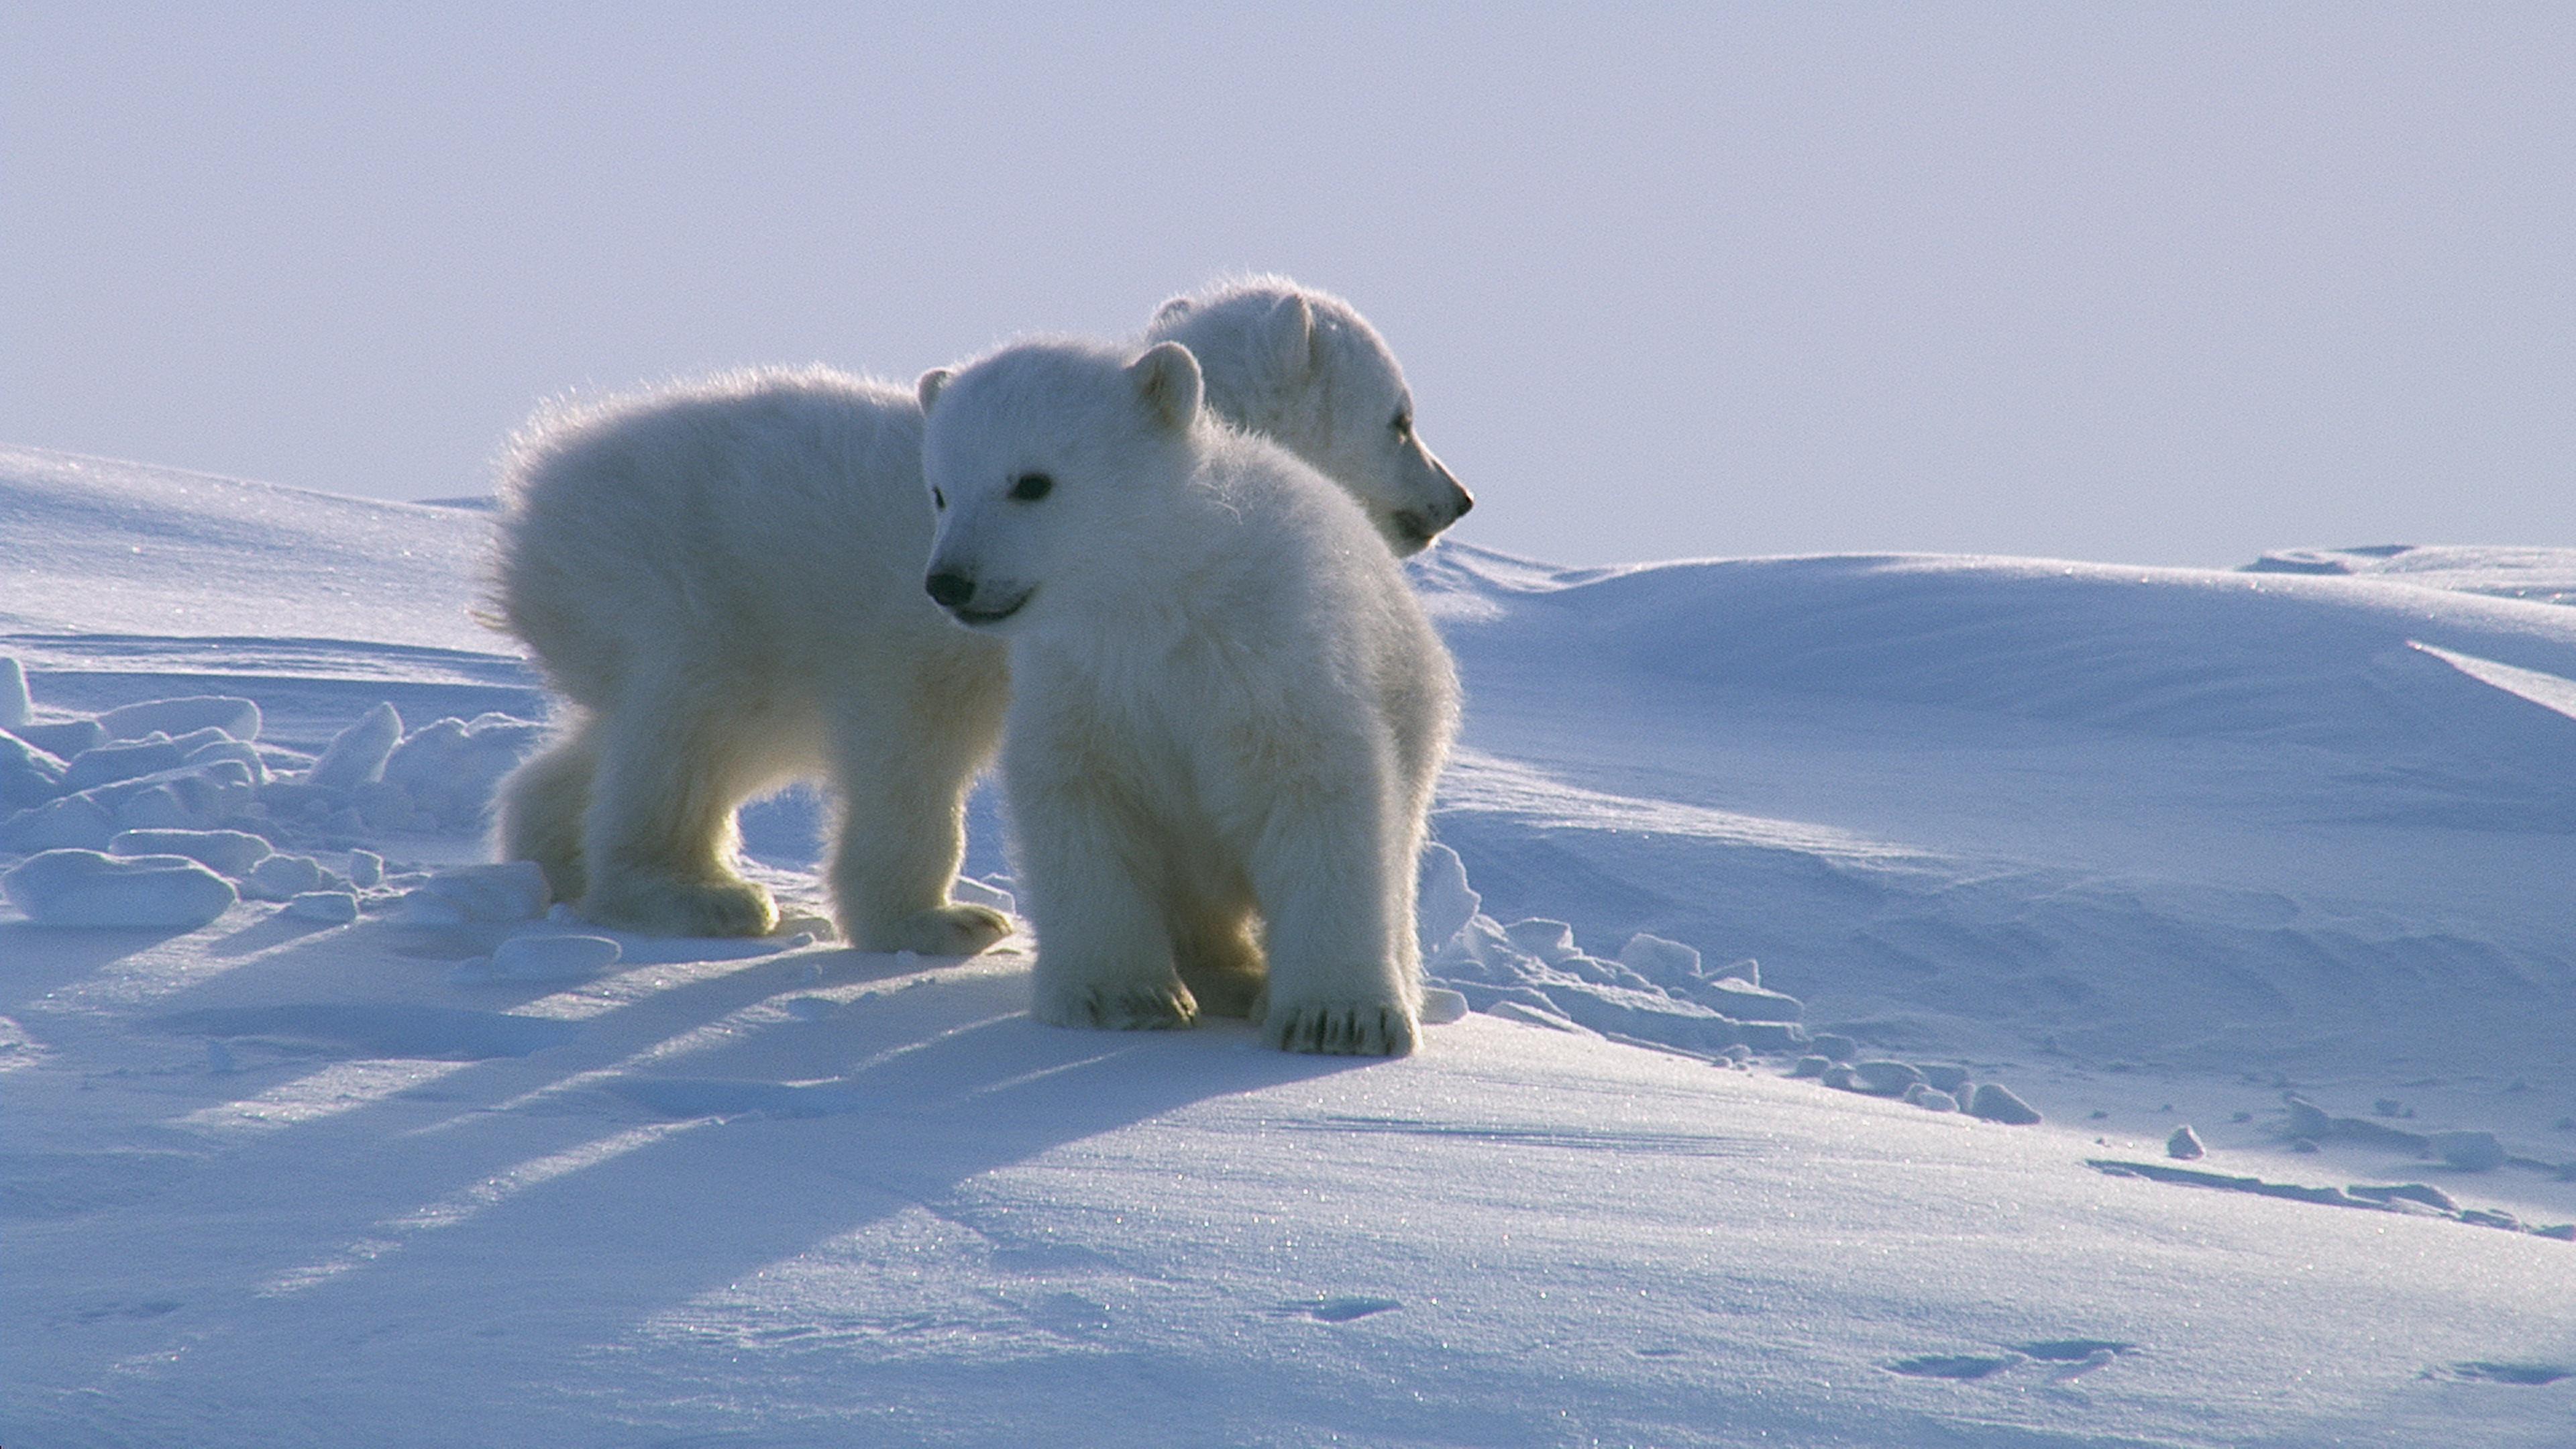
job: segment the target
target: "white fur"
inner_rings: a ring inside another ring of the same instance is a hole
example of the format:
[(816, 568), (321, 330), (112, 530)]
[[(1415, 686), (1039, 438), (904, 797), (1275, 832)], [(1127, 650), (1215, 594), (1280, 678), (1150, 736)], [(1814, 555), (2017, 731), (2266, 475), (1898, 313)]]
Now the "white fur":
[(1002, 758), (1022, 893), (1039, 936), (1034, 1011), (1055, 1024), (1125, 1027), (1185, 1025), (1200, 1009), (1253, 1015), (1272, 1044), (1295, 1050), (1379, 1054), (1410, 1051), (1418, 1034), (1421, 988), (1412, 899), (1426, 810), (1457, 719), (1455, 671), (1394, 559), (1348, 493), (1273, 442), (1229, 428), (1202, 406), (1202, 374), (1187, 348), (1165, 341), (1138, 357), (1088, 344), (1044, 341), (1007, 348), (953, 376), (925, 376), (924, 474), (941, 499), (930, 586), (957, 619), (1010, 642), (1014, 688)]
[(504, 615), (572, 706), (561, 738), (505, 782), (498, 832), (503, 858), (537, 860), (555, 893), (600, 921), (687, 936), (760, 934), (777, 921), (769, 896), (733, 869), (733, 811), (744, 800), (800, 776), (827, 775), (838, 793), (838, 838), (827, 873), (843, 934), (862, 949), (970, 955), (1009, 930), (999, 913), (946, 899), (962, 851), (964, 786), (993, 753), (1007, 690), (1003, 650), (951, 627), (919, 589), (932, 523), (919, 475), (920, 412), (911, 392), (813, 368), (740, 373), (665, 392), (541, 416), (515, 443), (506, 465), (498, 596)]
[(1226, 282), (1164, 303), (1147, 329), (1146, 342), (1177, 340), (1189, 348), (1203, 369), (1207, 403), (1224, 419), (1277, 440), (1350, 491), (1399, 555), (1417, 552), (1471, 508), (1473, 499), (1421, 440), (1413, 424), (1413, 401), (1399, 364), (1376, 330), (1344, 300), (1275, 275)]
[[(919, 408), (912, 392), (818, 368), (744, 372), (536, 416), (504, 457), (497, 607), (568, 703), (558, 740), (504, 782), (495, 832), (501, 858), (537, 860), (555, 894), (601, 922), (689, 936), (761, 933), (777, 920), (769, 895), (734, 869), (733, 811), (742, 801), (795, 778), (820, 776), (831, 785), (838, 819), (827, 875), (841, 932), (860, 948), (958, 955), (982, 949), (1009, 929), (999, 913), (946, 900), (962, 851), (963, 797), (996, 748), (1007, 691), (1004, 649), (949, 626), (921, 593), (931, 525), (918, 469)], [(1165, 304), (1159, 324), (1195, 307), (1206, 335), (1245, 338), (1212, 373), (1211, 396), (1259, 401), (1265, 423), (1364, 496), (1394, 496), (1411, 469), (1402, 440), (1353, 429), (1320, 412), (1349, 395), (1375, 412), (1404, 388), (1397, 362), (1344, 302), (1267, 277)], [(1306, 368), (1260, 371), (1287, 334), (1263, 329), (1293, 297), (1338, 341)], [(1390, 522), (1387, 539), (1409, 550), (1413, 533)], [(1433, 497), (1421, 519), (1445, 523)]]

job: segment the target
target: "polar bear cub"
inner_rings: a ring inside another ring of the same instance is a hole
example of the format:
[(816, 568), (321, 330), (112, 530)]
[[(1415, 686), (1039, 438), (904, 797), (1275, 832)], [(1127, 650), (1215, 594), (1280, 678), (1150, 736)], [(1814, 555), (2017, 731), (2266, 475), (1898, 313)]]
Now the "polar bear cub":
[(1349, 490), (1398, 554), (1417, 553), (1472, 507), (1473, 499), (1422, 440), (1415, 427), (1413, 398), (1390, 349), (1367, 320), (1343, 300), (1273, 274), (1227, 282), (1162, 304), (1144, 336), (1147, 342), (1170, 340), (1186, 345), (1201, 365), (1207, 405), (1223, 420), (1276, 440)]
[(924, 468), (938, 520), (925, 591), (961, 625), (1008, 640), (1013, 690), (1001, 760), (1021, 891), (1039, 938), (1034, 1014), (1057, 1025), (1177, 1027), (1204, 1010), (1252, 1015), (1272, 1045), (1310, 1053), (1395, 1054), (1415, 1045), (1421, 994), (1413, 894), (1427, 808), (1458, 717), (1455, 669), (1394, 560), (1348, 493), (1272, 441), (1228, 427), (1206, 408), (1202, 371), (1188, 347), (1167, 340), (1135, 354), (1073, 341), (1012, 345), (958, 372), (924, 375)]
[[(1008, 687), (1003, 645), (952, 627), (920, 590), (933, 524), (919, 472), (920, 410), (913, 390), (811, 367), (749, 371), (540, 414), (513, 440), (502, 462), (497, 606), (566, 704), (558, 737), (503, 784), (494, 834), (500, 858), (538, 861), (555, 895), (601, 923), (677, 935), (759, 935), (778, 920), (770, 895), (735, 868), (734, 810), (745, 800), (801, 777), (829, 783), (835, 841), (824, 873), (842, 935), (859, 949), (971, 955), (1010, 929), (998, 912), (947, 899), (963, 850), (963, 804), (974, 776), (994, 756)], [(1166, 301), (1151, 325), (1208, 351), (1207, 394), (1218, 413), (1267, 433), (1332, 476), (1369, 512), (1388, 548), (1412, 553), (1469, 508), (1472, 500), (1415, 434), (1406, 378), (1382, 339), (1347, 301), (1277, 276), (1258, 276)]]
[(840, 931), (859, 949), (972, 955), (1010, 930), (999, 912), (947, 899), (963, 849), (966, 786), (995, 750), (1008, 690), (1004, 650), (959, 632), (919, 595), (919, 571), (932, 534), (919, 476), (920, 410), (910, 390), (818, 368), (746, 372), (543, 417), (515, 441), (505, 464), (497, 565), (499, 610), (565, 703), (555, 739), (502, 783), (496, 829), (499, 858), (537, 861), (553, 894), (602, 924), (690, 937), (763, 934), (778, 921), (770, 895), (736, 870), (735, 808), (800, 776), (831, 780), (837, 841), (825, 871)]

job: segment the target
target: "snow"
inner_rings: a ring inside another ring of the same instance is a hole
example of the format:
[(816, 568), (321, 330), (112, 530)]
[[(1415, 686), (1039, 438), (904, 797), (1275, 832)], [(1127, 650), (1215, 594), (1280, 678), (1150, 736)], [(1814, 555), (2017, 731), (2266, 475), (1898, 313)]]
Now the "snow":
[(240, 878), (274, 852), (265, 838), (244, 830), (125, 830), (112, 839), (109, 849), (113, 855), (165, 854), (182, 856), (206, 865), (224, 875)]
[(511, 982), (584, 980), (594, 977), (621, 958), (622, 948), (615, 939), (586, 934), (538, 935), (514, 935), (498, 942), (489, 958), (478, 957), (458, 967), (452, 977), (459, 982)]
[[(2576, 549), (2284, 549), (2237, 571), (1954, 557), (1724, 559), (1570, 571), (1446, 541), (1414, 566), (1468, 684), (1468, 731), (1440, 798), (1419, 913), (1441, 1020), (1413, 1058), (1358, 1063), (1268, 1052), (1238, 1022), (1141, 1035), (1056, 1031), (1026, 1019), (1027, 939), (968, 960), (860, 955), (821, 940), (808, 794), (747, 810), (745, 840), (793, 925), (761, 941), (681, 942), (597, 929), (552, 906), (529, 866), (483, 860), (478, 812), (546, 712), (532, 671), (476, 621), (487, 514), (372, 503), (21, 449), (0, 449), (0, 655), (22, 665), (31, 714), (0, 743), (0, 1075), (2, 1443), (57, 1445), (1235, 1444), (2554, 1445), (2575, 1413), (2576, 1161)], [(963, 899), (1012, 904), (992, 800), (977, 798)]]
[(359, 720), (336, 735), (302, 777), (305, 784), (318, 790), (344, 791), (381, 779), (389, 758), (405, 736), (400, 716), (390, 703), (380, 703)]
[(0, 874), (0, 893), (30, 920), (46, 926), (196, 929), (220, 916), (239, 899), (233, 886), (197, 862), (178, 855), (147, 855), (120, 859), (82, 849), (54, 849), (37, 854)]

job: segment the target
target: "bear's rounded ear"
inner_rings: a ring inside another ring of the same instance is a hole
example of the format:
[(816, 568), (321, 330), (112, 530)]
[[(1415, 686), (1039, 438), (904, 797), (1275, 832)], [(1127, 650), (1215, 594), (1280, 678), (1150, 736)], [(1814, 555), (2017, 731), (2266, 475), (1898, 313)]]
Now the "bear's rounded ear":
[(917, 382), (916, 393), (919, 404), (925, 413), (931, 408), (939, 392), (954, 375), (950, 369), (934, 368), (924, 373)]
[(1172, 322), (1190, 312), (1194, 304), (1188, 295), (1177, 295), (1164, 302), (1156, 311), (1149, 326), (1160, 327)]
[(1203, 401), (1203, 379), (1199, 363), (1187, 347), (1176, 341), (1164, 341), (1150, 348), (1125, 369), (1142, 403), (1166, 428), (1183, 432), (1195, 422)]
[(1315, 347), (1315, 320), (1311, 306), (1302, 294), (1292, 293), (1274, 304), (1262, 321), (1263, 335), (1277, 375), (1284, 378), (1302, 377), (1313, 364)]

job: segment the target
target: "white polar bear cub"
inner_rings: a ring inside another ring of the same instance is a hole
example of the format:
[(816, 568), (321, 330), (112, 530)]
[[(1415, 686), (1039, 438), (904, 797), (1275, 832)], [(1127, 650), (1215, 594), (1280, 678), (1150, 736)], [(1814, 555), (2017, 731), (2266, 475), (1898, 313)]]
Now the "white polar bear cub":
[(1350, 491), (1398, 554), (1417, 553), (1472, 507), (1472, 498), (1416, 434), (1412, 396), (1391, 352), (1369, 323), (1344, 301), (1277, 276), (1260, 276), (1218, 285), (1198, 295), (1171, 298), (1158, 309), (1144, 340), (1181, 342), (1200, 363), (1207, 406), (1229, 423), (1274, 439)]
[[(539, 415), (512, 443), (501, 468), (497, 609), (567, 703), (559, 736), (503, 785), (494, 833), (500, 858), (538, 861), (555, 895), (601, 923), (678, 935), (759, 935), (778, 920), (768, 893), (735, 869), (734, 811), (744, 800), (804, 776), (831, 784), (837, 837), (825, 872), (842, 935), (860, 949), (971, 955), (1010, 929), (997, 912), (947, 899), (963, 850), (963, 800), (997, 745), (1008, 688), (1004, 646), (952, 627), (920, 590), (933, 524), (919, 472), (920, 409), (912, 390), (816, 368), (745, 372)], [(1152, 326), (1208, 349), (1210, 406), (1310, 459), (1362, 502), (1390, 548), (1413, 553), (1470, 507), (1471, 499), (1413, 432), (1411, 395), (1392, 352), (1346, 301), (1267, 275), (1166, 302)]]
[(1002, 758), (1023, 896), (1039, 938), (1034, 1014), (1063, 1026), (1150, 1027), (1186, 1025), (1201, 1008), (1253, 1016), (1271, 1045), (1310, 1053), (1399, 1054), (1416, 1044), (1421, 992), (1413, 893), (1426, 813), (1458, 716), (1455, 669), (1394, 560), (1348, 493), (1273, 442), (1227, 427), (1204, 407), (1201, 369), (1188, 348), (1170, 341), (1133, 354), (1085, 343), (1044, 341), (1010, 346), (953, 374), (924, 375), (924, 469), (939, 520), (925, 590), (961, 624), (1008, 639), (1013, 687)]

